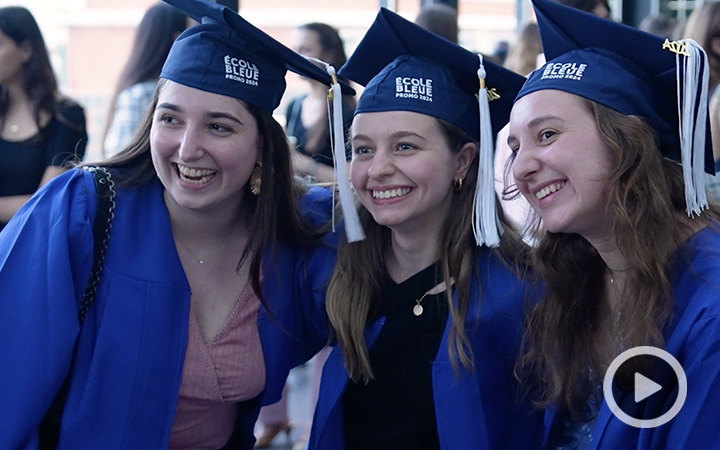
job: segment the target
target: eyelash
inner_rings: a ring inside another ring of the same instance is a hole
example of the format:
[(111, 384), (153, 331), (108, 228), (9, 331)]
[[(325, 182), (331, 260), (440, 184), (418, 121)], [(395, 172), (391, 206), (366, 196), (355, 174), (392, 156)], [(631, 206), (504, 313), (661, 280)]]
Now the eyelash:
[(171, 123), (175, 123), (180, 122), (173, 116), (169, 115), (165, 115), (161, 117), (160, 117), (159, 121), (162, 122), (170, 124)]
[(399, 143), (397, 146), (398, 150), (412, 150), (417, 148), (415, 145), (407, 143)]
[(209, 125), (214, 131), (223, 132), (232, 132), (233, 130), (232, 128), (221, 124), (214, 123)]
[[(554, 131), (550, 130), (543, 130), (540, 134), (540, 141), (552, 138), (556, 133)], [(549, 136), (546, 135), (550, 134), (549, 135)]]

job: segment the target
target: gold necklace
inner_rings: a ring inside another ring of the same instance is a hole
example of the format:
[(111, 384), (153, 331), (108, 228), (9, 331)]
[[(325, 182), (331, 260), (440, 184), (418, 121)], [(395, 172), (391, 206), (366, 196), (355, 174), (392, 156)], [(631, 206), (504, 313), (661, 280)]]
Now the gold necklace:
[[(429, 295), (435, 295), (446, 291), (447, 287), (445, 280), (430, 289), (417, 299), (415, 301), (416, 304), (413, 308), (413, 314), (416, 316), (421, 316), (424, 310), (421, 304), (425, 297)], [(450, 286), (454, 286), (454, 279), (450, 277)]]
[(421, 304), (421, 303), (425, 297), (429, 294), (430, 290), (425, 292), (422, 296), (415, 300), (416, 304), (413, 308), (413, 314), (418, 317), (422, 314), (424, 310)]
[(174, 230), (177, 234), (180, 239), (176, 241), (191, 255), (192, 259), (196, 260), (198, 265), (204, 265), (207, 258), (214, 256), (216, 254), (223, 249), (235, 234), (236, 229), (237, 230), (238, 226), (236, 225), (223, 242), (212, 251), (204, 257), (198, 258), (190, 249), (186, 244), (184, 236), (176, 229)]

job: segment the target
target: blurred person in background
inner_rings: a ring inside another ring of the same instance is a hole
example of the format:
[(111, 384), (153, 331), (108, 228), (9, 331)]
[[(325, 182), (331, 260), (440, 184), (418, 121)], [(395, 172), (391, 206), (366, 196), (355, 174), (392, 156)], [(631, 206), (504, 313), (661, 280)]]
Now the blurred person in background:
[(115, 90), (109, 105), (103, 141), (103, 152), (106, 157), (112, 156), (120, 151), (129, 143), (151, 102), (162, 66), (174, 41), (187, 26), (187, 18), (181, 11), (172, 6), (158, 2), (146, 11), (136, 30), (132, 49), (119, 77)]
[(649, 15), (642, 20), (638, 26), (639, 29), (646, 32), (673, 39), (677, 37), (676, 35), (678, 31), (678, 20), (663, 13), (659, 14)]
[(606, 19), (610, 19), (610, 7), (607, 0), (554, 0), (558, 3), (578, 9)]
[(458, 25), (458, 13), (456, 9), (448, 5), (442, 4), (424, 5), (414, 20), (415, 24), (444, 38), (454, 43), (458, 43), (459, 26)]
[(33, 16), (26, 8), (18, 6), (0, 7), (0, 159), (3, 163), (0, 169), (0, 230), (39, 187), (64, 171), (62, 166), (67, 162), (83, 158), (87, 142), (86, 126), (84, 109), (76, 102), (60, 93), (41, 31)]
[[(297, 151), (293, 153), (293, 166), (296, 173), (306, 176), (314, 181), (329, 182), (334, 181), (333, 159), (329, 129), (328, 108), (327, 104), (328, 90), (326, 86), (313, 80), (307, 79), (307, 91), (291, 100), (286, 110), (286, 133), (290, 142)], [(332, 65), (337, 71), (347, 60), (343, 42), (337, 30), (328, 24), (320, 23), (309, 23), (300, 26), (294, 30), (292, 38), (293, 43), (291, 47), (298, 53), (306, 57), (315, 58)], [(352, 118), (356, 102), (352, 96), (343, 95), (343, 115), (346, 128)]]
[(524, 76), (526, 76), (537, 67), (538, 57), (543, 52), (538, 29), (537, 23), (533, 22), (528, 22), (519, 29), (515, 40), (509, 49), (507, 58), (503, 65), (509, 69)]

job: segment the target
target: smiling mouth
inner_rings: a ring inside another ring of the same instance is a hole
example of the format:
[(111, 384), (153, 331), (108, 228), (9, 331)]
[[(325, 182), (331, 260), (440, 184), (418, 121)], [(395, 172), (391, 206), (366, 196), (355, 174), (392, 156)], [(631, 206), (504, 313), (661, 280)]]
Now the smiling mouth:
[(557, 183), (554, 183), (545, 187), (539, 191), (535, 193), (536, 199), (540, 200), (557, 191), (563, 188), (565, 182), (561, 182)]
[(372, 197), (376, 199), (387, 199), (394, 198), (406, 195), (411, 191), (411, 188), (398, 188), (394, 189), (380, 191), (378, 190), (371, 190)]
[(198, 169), (192, 168), (179, 164), (175, 164), (178, 173), (181, 180), (184, 182), (192, 184), (203, 184), (207, 183), (214, 177), (217, 172), (216, 170), (206, 169)]

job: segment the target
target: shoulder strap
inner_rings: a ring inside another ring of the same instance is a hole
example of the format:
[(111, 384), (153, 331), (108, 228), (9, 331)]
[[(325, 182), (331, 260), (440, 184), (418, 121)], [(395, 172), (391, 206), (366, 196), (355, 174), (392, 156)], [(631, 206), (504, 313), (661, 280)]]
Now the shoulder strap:
[(79, 320), (81, 326), (88, 308), (94, 300), (95, 294), (100, 277), (107, 247), (114, 214), (115, 202), (114, 183), (108, 170), (104, 167), (84, 167), (83, 169), (93, 172), (97, 193), (97, 209), (93, 224), (94, 248), (94, 260), (89, 282), (84, 295), (83, 300), (78, 312)]
[[(103, 167), (83, 167), (83, 169), (93, 173), (97, 194), (97, 208), (93, 224), (94, 248), (94, 258), (90, 278), (81, 304), (78, 310), (78, 319), (81, 330), (85, 314), (94, 300), (104, 260), (113, 219), (115, 204), (114, 199), (115, 195), (114, 184), (109, 171)], [(74, 350), (69, 371), (54, 400), (38, 427), (39, 439), (39, 450), (53, 450), (58, 446), (61, 419), (69, 388), (70, 380), (75, 360), (75, 348)]]

